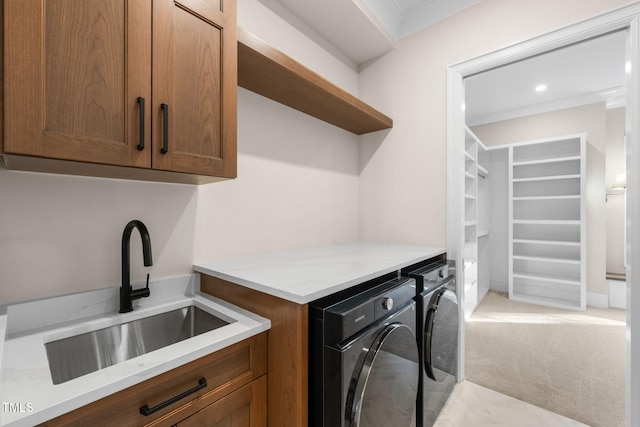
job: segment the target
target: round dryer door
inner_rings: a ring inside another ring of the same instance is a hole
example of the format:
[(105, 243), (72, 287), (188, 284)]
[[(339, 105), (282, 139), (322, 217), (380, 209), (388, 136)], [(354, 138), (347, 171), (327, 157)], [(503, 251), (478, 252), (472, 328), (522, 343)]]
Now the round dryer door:
[(424, 340), (424, 368), (427, 375), (432, 379), (438, 381), (444, 381), (448, 375), (456, 376), (458, 359), (458, 304), (456, 294), (451, 290), (445, 287), (435, 292), (428, 304), (424, 328), (425, 333)]
[(347, 401), (347, 415), (350, 427), (407, 427), (415, 424), (415, 408), (417, 395), (419, 370), (418, 361), (418, 352), (414, 333), (406, 324), (393, 323), (386, 326), (379, 332), (371, 346), (364, 349), (360, 371), (352, 378)]

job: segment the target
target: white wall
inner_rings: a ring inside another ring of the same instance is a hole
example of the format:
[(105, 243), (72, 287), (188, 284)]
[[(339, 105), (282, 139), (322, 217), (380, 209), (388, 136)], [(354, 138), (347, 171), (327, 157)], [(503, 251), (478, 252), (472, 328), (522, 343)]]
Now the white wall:
[(490, 151), (491, 155), (490, 171), (491, 187), (490, 201), (491, 211), (491, 225), (489, 239), (491, 256), (490, 263), (490, 289), (502, 292), (508, 292), (508, 263), (506, 262), (508, 254), (508, 190), (509, 186), (508, 171), (509, 160), (507, 148)]
[(632, 2), (617, 0), (517, 0), (484, 0), (471, 7), (399, 42), (395, 50), (363, 67), (360, 76), (360, 95), (365, 101), (373, 103), (394, 119), (394, 128), (383, 138), (378, 135), (364, 136), (361, 151), (361, 237), (365, 239), (446, 246), (446, 130), (447, 116), (446, 85), (447, 67), (554, 30)]
[(471, 129), (483, 142), (488, 147), (522, 141), (540, 139), (585, 132), (589, 143), (599, 151), (605, 154), (606, 146), (606, 114), (605, 103), (601, 102), (577, 107), (559, 110), (481, 125), (475, 126)]
[[(147, 270), (143, 267), (139, 239), (135, 230), (132, 240), (132, 282), (141, 282), (148, 270), (152, 279), (190, 273), (194, 261), (352, 240), (358, 240), (358, 137), (245, 90), (239, 88), (238, 179), (201, 186), (177, 185), (17, 172), (0, 169), (0, 304), (120, 285), (120, 252), (122, 231), (128, 220), (141, 219), (150, 229), (155, 265)], [(238, 0), (238, 19), (240, 25), (352, 93), (358, 94), (358, 74), (301, 34), (255, 0)]]
[[(130, 219), (139, 219), (145, 223), (151, 235), (154, 266), (149, 269), (152, 278), (188, 273), (192, 265), (196, 204), (196, 187), (184, 185), (151, 183), (0, 170), (0, 303), (5, 303), (119, 285), (121, 278), (121, 241), (123, 228)], [(134, 230), (131, 242), (131, 260), (132, 282), (144, 280), (144, 271), (139, 233)]]
[[(358, 240), (359, 190), (358, 167), (358, 137), (350, 133), (243, 89), (238, 90), (238, 179), (200, 187), (198, 191), (198, 210), (195, 261), (233, 257), (256, 253)], [(264, 40), (344, 89), (356, 95), (358, 90), (358, 74), (307, 38), (256, 0), (240, 0), (238, 4), (238, 25)]]
[(358, 149), (356, 138), (349, 133), (242, 89), (239, 92), (239, 129), (238, 179), (202, 186), (198, 190), (198, 211), (195, 259), (199, 261), (232, 257), (264, 252), (358, 240)]
[[(608, 196), (606, 205), (607, 213), (607, 227), (606, 231), (607, 237), (607, 272), (625, 274), (624, 257), (624, 246), (625, 198), (624, 193)], [(625, 122), (625, 108), (620, 108), (607, 110), (606, 161), (606, 187), (609, 192), (618, 174), (625, 172), (625, 148), (624, 144)]]

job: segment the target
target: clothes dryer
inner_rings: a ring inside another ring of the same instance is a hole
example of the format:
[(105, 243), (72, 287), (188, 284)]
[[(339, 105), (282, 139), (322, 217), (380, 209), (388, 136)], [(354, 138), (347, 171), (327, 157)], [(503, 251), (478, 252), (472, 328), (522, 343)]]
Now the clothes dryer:
[(419, 350), (419, 363), (421, 367), (421, 373), (419, 377), (419, 389), (416, 407), (417, 413), (422, 415), (417, 417), (417, 426), (432, 426), (451, 393), (456, 381), (458, 364), (458, 353), (459, 309), (456, 292), (455, 269), (452, 262), (446, 262), (442, 256), (432, 261), (401, 270), (401, 274), (416, 281), (417, 322), (416, 326), (417, 342)]
[(419, 376), (418, 351), (415, 330), (416, 318), (415, 279), (399, 277), (394, 273), (366, 283), (356, 288), (310, 303), (310, 355), (309, 426), (316, 427), (415, 427)]

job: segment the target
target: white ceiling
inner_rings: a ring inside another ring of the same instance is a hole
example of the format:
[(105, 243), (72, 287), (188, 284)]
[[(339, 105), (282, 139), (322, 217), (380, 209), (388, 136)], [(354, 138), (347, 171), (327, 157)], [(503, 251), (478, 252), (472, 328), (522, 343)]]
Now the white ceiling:
[[(617, 33), (493, 70), (465, 80), (466, 119), (469, 126), (606, 100), (609, 106), (619, 106), (624, 99), (625, 34)], [(356, 66), (392, 50), (398, 40), (477, 3), (482, 0), (259, 0), (264, 5), (345, 61)], [(544, 82), (549, 89), (540, 93), (534, 92), (534, 87)]]
[(321, 36), (357, 65), (381, 55), (393, 49), (397, 40), (421, 29), (476, 3), (481, 0), (258, 0), (276, 13), (282, 15), (283, 9), (303, 22), (313, 31)]
[[(598, 102), (605, 101), (609, 108), (624, 105), (625, 65), (625, 32), (618, 32), (496, 69), (465, 79), (465, 107), (466, 123), (470, 126)], [(536, 92), (535, 87), (540, 84), (545, 84), (548, 88), (542, 92)]]
[[(396, 39), (400, 39), (422, 29), (477, 3), (482, 0), (362, 0), (374, 13), (379, 20), (386, 26), (390, 28), (395, 26), (396, 30), (393, 34)], [(376, 5), (384, 4), (391, 3), (398, 9), (399, 20), (397, 15), (390, 18), (386, 13), (376, 13)], [(392, 19), (396, 19), (395, 23)]]

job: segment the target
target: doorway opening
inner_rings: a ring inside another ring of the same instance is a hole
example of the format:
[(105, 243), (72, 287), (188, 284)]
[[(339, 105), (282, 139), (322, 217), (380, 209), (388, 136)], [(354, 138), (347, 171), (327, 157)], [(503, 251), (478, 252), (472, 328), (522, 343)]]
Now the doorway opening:
[[(640, 224), (638, 206), (639, 187), (638, 177), (634, 175), (639, 156), (638, 135), (638, 6), (635, 5), (612, 12), (590, 20), (490, 54), (450, 67), (449, 71), (448, 160), (448, 252), (456, 261), (458, 277), (464, 277), (465, 262), (469, 254), (464, 252), (469, 246), (465, 241), (465, 193), (465, 183), (463, 174), (465, 158), (465, 114), (462, 108), (465, 100), (465, 81), (488, 71), (556, 51), (613, 33), (623, 34), (625, 46), (625, 68), (626, 92), (624, 96), (626, 146), (623, 151), (628, 174), (626, 192), (626, 223), (625, 242), (628, 265), (626, 269), (628, 292), (626, 326), (627, 331), (626, 354), (626, 413), (627, 425), (636, 425), (640, 421), (639, 410), (629, 403), (638, 399), (639, 362), (638, 324), (640, 320), (638, 313), (640, 294), (637, 290), (639, 249), (637, 231)], [(458, 296), (462, 304), (466, 304), (464, 287), (459, 287)], [(464, 355), (460, 360), (460, 380), (464, 378)], [(461, 336), (460, 349), (464, 348), (465, 338), (464, 330)], [(516, 143), (527, 139), (511, 140)]]

